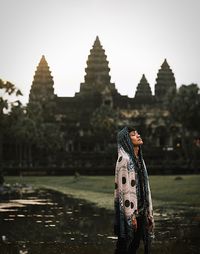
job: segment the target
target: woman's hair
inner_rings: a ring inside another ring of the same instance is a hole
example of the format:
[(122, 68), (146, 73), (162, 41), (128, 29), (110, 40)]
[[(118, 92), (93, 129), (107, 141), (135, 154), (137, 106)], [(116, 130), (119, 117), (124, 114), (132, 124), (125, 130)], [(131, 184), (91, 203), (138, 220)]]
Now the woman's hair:
[(130, 126), (127, 127), (129, 133), (133, 131), (137, 131), (136, 130), (134, 127)]

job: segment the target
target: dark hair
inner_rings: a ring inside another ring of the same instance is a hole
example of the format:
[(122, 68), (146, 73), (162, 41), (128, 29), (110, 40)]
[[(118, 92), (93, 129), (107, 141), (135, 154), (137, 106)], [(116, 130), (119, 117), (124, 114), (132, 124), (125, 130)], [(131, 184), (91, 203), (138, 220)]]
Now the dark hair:
[(136, 130), (134, 127), (128, 126), (130, 127), (127, 127), (129, 133), (133, 131), (137, 131)]

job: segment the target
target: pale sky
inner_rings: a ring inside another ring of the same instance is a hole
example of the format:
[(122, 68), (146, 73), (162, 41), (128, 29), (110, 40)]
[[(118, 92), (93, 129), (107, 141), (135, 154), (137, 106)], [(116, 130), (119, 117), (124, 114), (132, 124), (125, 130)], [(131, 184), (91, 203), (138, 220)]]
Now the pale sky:
[(151, 86), (153, 94), (158, 70), (166, 57), (168, 62), (175, 75), (177, 85), (195, 83), (200, 84), (200, 69), (199, 65), (200, 55), (200, 0), (195, 0), (0, 0), (0, 78), (12, 82), (21, 90), (24, 95), (21, 101), (26, 104), (34, 74), (41, 57), (44, 54), (52, 72), (55, 92), (59, 96), (72, 96), (79, 91), (80, 83), (84, 81), (85, 70), (87, 58), (97, 35), (98, 35), (105, 51), (109, 62), (111, 81), (115, 83), (116, 87), (121, 94), (133, 97), (138, 83), (144, 73)]

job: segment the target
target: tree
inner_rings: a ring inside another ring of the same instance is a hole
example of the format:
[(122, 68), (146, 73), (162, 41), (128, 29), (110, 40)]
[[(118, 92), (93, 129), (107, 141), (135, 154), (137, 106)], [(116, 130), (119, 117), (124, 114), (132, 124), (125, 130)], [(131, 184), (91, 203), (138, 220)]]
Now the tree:
[(33, 103), (29, 103), (28, 106), (24, 106), (20, 103), (16, 104), (12, 106), (10, 111), (7, 115), (6, 125), (6, 138), (14, 149), (15, 155), (15, 164), (20, 169), (24, 167), (29, 168), (36, 165), (40, 163), (48, 165), (55, 162), (57, 154), (64, 147), (62, 134), (59, 127), (53, 118), (53, 116), (50, 117), (48, 116), (53, 113), (50, 110), (50, 114), (45, 113), (42, 106), (38, 101)]
[(27, 117), (30, 121), (34, 122), (34, 139), (30, 140), (30, 144), (32, 143), (37, 151), (38, 156), (37, 156), (36, 160), (44, 161), (48, 164), (52, 163), (56, 160), (56, 156), (58, 152), (64, 148), (64, 142), (63, 135), (60, 129), (60, 126), (56, 123), (54, 111), (55, 110), (55, 106), (53, 102), (46, 102), (44, 105), (40, 102), (34, 101), (36, 102), (29, 102), (27, 109)]
[(200, 132), (200, 90), (197, 84), (191, 84), (189, 85), (183, 85), (178, 89), (177, 94), (172, 97), (168, 98), (168, 106), (172, 120), (182, 125), (181, 137), (182, 141), (182, 145), (185, 155), (185, 156), (189, 163), (191, 163), (195, 144), (194, 142), (195, 138), (199, 138)]
[(17, 152), (18, 164), (20, 168), (22, 165), (22, 161), (25, 160), (31, 167), (32, 163), (32, 150), (31, 152), (33, 142), (36, 140), (36, 131), (37, 133), (35, 122), (27, 116), (26, 108), (24, 105), (23, 107), (21, 103), (17, 103), (19, 104), (11, 108), (11, 110), (8, 115), (7, 125), (7, 135), (9, 139), (15, 147)]
[(110, 107), (106, 105), (102, 105), (101, 107), (96, 109), (92, 115), (90, 122), (93, 129), (94, 133), (98, 133), (102, 135), (107, 138), (108, 137), (115, 137), (116, 132), (117, 128), (117, 116), (116, 111), (115, 111)]
[(2, 81), (4, 80), (0, 79), (0, 185), (2, 185), (4, 181), (3, 174), (3, 165), (2, 161), (3, 145), (3, 139), (5, 131), (4, 125), (5, 127), (5, 121), (6, 117), (5, 110), (9, 110), (10, 108), (11, 107), (15, 105), (16, 101), (12, 102), (9, 100), (11, 96), (17, 96), (22, 95), (21, 91), (13, 84), (7, 81)]
[(112, 142), (116, 141), (117, 125), (117, 121), (118, 117), (116, 111), (111, 108), (111, 107), (106, 105), (102, 105), (101, 107), (96, 109), (93, 113), (91, 117), (90, 122), (93, 132), (94, 133), (95, 141), (98, 145), (98, 146), (103, 147), (100, 149), (106, 149), (107, 152), (113, 152), (113, 145), (109, 144), (108, 146), (108, 140)]

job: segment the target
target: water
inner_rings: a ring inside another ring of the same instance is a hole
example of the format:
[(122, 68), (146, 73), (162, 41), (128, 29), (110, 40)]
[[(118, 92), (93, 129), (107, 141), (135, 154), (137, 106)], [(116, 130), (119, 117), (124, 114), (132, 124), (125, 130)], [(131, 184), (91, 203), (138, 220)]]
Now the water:
[[(57, 192), (43, 189), (35, 190), (31, 188), (24, 188), (23, 190), (13, 195), (9, 196), (10, 201), (2, 200), (0, 204), (0, 254), (63, 254), (67, 253), (74, 254), (107, 254), (114, 253), (116, 238), (113, 234), (113, 212), (102, 208), (98, 208), (93, 205), (81, 200), (74, 199)], [(193, 254), (200, 253), (199, 243), (200, 237), (200, 217), (196, 210), (184, 207), (180, 207), (176, 210), (159, 208), (155, 209), (155, 220), (156, 226), (155, 235), (156, 237), (152, 246), (152, 253), (173, 254), (177, 253), (188, 254)], [(143, 248), (142, 243), (138, 254), (142, 253)]]

